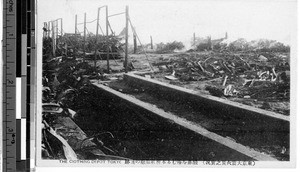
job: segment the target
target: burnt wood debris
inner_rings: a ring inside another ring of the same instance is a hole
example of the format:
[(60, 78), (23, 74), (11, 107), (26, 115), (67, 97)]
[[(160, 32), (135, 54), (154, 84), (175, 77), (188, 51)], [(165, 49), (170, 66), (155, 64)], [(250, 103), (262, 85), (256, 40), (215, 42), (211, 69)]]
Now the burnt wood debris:
[[(87, 22), (85, 13), (84, 22), (80, 24), (75, 16), (75, 33), (64, 33), (62, 18), (44, 23), (42, 56), (43, 64), (42, 82), (43, 86), (42, 93), (43, 110), (42, 119), (42, 159), (111, 159), (126, 160), (130, 159), (159, 160), (267, 160), (289, 161), (290, 75), (290, 47), (274, 40), (264, 39), (249, 41), (242, 38), (229, 42), (227, 31), (223, 38), (213, 39), (210, 35), (202, 39), (192, 32), (191, 49), (186, 49), (184, 43), (176, 41), (154, 44), (155, 38), (149, 35), (149, 44), (142, 44), (130, 17), (128, 6), (120, 13), (108, 15), (108, 6), (98, 7), (97, 19)], [(120, 34), (116, 34), (110, 23), (110, 17), (125, 17), (125, 25)], [(99, 25), (99, 14), (105, 14), (105, 28)], [(87, 24), (96, 24), (96, 32), (87, 30)], [(79, 27), (84, 26), (80, 33)]]

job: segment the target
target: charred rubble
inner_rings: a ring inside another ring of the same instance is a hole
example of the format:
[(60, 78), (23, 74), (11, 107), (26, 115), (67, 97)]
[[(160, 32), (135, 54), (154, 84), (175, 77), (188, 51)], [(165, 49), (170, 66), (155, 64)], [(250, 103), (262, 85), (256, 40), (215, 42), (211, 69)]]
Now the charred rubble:
[[(43, 88), (42, 93), (43, 112), (42, 121), (43, 125), (42, 134), (42, 158), (47, 159), (128, 159), (124, 157), (124, 148), (115, 136), (110, 132), (102, 128), (101, 124), (95, 125), (93, 129), (94, 133), (85, 133), (80, 129), (85, 127), (85, 121), (97, 120), (100, 117), (89, 108), (96, 106), (96, 99), (89, 95), (95, 95), (95, 91), (90, 82), (90, 79), (100, 79), (105, 80), (104, 71), (91, 66), (88, 62), (80, 60), (83, 56), (81, 49), (81, 45), (74, 43), (79, 41), (72, 40), (72, 38), (62, 37), (57, 45), (55, 54), (51, 53), (52, 47), (52, 38), (44, 38), (43, 43), (43, 76), (42, 80)], [(105, 49), (104, 42), (99, 42), (97, 47), (93, 46), (95, 37), (90, 37), (87, 50), (90, 51), (97, 48), (101, 51)], [(112, 36), (107, 39), (111, 40), (111, 51), (117, 51), (119, 44), (118, 39)], [(90, 55), (86, 53), (86, 58)], [(101, 53), (98, 58), (102, 58)], [(92, 52), (93, 57), (96, 54)], [(76, 133), (70, 135), (72, 132)], [(66, 44), (63, 42), (69, 42)]]

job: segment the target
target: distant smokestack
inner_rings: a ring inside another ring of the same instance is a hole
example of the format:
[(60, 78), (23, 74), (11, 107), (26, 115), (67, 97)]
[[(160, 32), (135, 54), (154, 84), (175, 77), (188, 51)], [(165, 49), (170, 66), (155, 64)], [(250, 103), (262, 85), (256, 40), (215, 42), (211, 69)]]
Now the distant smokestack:
[(208, 45), (207, 49), (210, 50), (214, 47), (212, 47), (211, 35), (209, 36), (208, 37), (208, 44), (207, 47)]
[(153, 49), (153, 45), (152, 36), (150, 36), (151, 42), (151, 49)]
[(196, 40), (195, 36), (196, 38), (195, 33), (193, 33), (193, 46), (195, 46), (196, 42), (195, 44)]
[(228, 33), (226, 31), (225, 35), (225, 39), (228, 39)]

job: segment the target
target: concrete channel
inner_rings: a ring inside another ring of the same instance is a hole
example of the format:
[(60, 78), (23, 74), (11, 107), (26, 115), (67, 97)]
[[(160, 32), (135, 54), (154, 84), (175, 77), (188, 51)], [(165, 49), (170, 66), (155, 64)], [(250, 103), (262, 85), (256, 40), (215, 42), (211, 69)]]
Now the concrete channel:
[[(137, 159), (160, 159), (183, 160), (246, 160), (269, 161), (279, 161), (276, 157), (266, 154), (237, 142), (231, 138), (219, 134), (203, 127), (196, 122), (188, 120), (158, 108), (154, 105), (137, 99), (130, 95), (127, 95), (106, 86), (102, 84), (94, 83), (100, 93), (101, 97), (99, 101), (109, 105), (109, 114), (119, 114), (112, 117), (119, 120), (117, 127), (111, 127), (121, 138), (126, 132), (135, 133), (139, 136), (140, 149), (144, 152), (151, 152), (152, 156), (134, 155), (128, 156), (128, 158)], [(201, 104), (209, 104), (211, 109), (213, 105), (214, 111), (220, 111), (219, 108), (227, 108), (220, 113), (225, 114), (231, 111), (242, 116), (235, 115), (234, 118), (248, 117), (247, 119), (259, 125), (252, 126), (251, 130), (273, 130), (276, 125), (276, 131), (283, 131), (288, 130), (289, 124), (289, 119), (276, 114), (267, 114), (262, 117), (265, 123), (271, 123), (268, 125), (259, 124), (261, 120), (259, 116), (261, 111), (254, 109), (244, 109), (244, 107), (238, 106), (223, 105), (222, 102), (208, 102), (216, 100), (213, 99)], [(153, 89), (158, 93), (162, 91), (166, 94), (170, 94), (183, 100), (187, 99), (190, 101), (208, 101), (202, 97), (198, 98), (198, 95), (191, 94), (189, 91), (171, 86), (152, 80), (133, 74), (125, 74), (124, 78), (126, 82)], [(128, 128), (120, 126), (119, 122), (123, 121), (121, 125), (131, 125), (126, 123), (129, 119), (133, 122), (132, 126)], [(133, 127), (136, 121), (144, 121), (142, 126)], [(250, 126), (245, 125), (248, 130)], [(271, 124), (275, 122), (276, 124)]]
[[(171, 112), (179, 116), (201, 125), (206, 129), (210, 131), (218, 134), (224, 137), (232, 139), (237, 142), (266, 154), (272, 154), (282, 161), (289, 160), (289, 143), (290, 137), (289, 133), (290, 129), (289, 117), (276, 113), (260, 109), (208, 95), (202, 95), (194, 91), (173, 85), (172, 85), (141, 76), (138, 74), (129, 73), (124, 75), (124, 82), (134, 89), (138, 88), (146, 95), (143, 97), (150, 96), (155, 98), (150, 101), (147, 100), (150, 98), (140, 98), (139, 93), (131, 94), (144, 101), (145, 100), (161, 108)], [(172, 104), (169, 108), (165, 108), (166, 100), (168, 104)], [(161, 103), (165, 104), (162, 106), (159, 104)]]

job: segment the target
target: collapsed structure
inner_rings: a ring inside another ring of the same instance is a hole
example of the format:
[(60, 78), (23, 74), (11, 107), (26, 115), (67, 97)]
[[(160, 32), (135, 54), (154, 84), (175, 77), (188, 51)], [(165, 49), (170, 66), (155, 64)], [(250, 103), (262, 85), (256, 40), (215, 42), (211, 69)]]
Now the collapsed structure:
[[(290, 82), (289, 48), (273, 42), (268, 42), (269, 48), (260, 42), (246, 42), (243, 38), (230, 43), (224, 43), (228, 37), (227, 32), (224, 38), (216, 40), (208, 39), (196, 45), (194, 50), (178, 53), (173, 52), (178, 48), (183, 48), (182, 43), (176, 41), (158, 46), (158, 51), (152, 51), (151, 58), (147, 56), (143, 46), (139, 48), (146, 54), (146, 59), (137, 54), (131, 64), (128, 55), (128, 40), (121, 44), (121, 39), (112, 32), (108, 34), (109, 21), (107, 20), (106, 35), (86, 33), (82, 36), (75, 28), (75, 34), (63, 33), (62, 28), (58, 31), (58, 20), (55, 20), (57, 26), (53, 25), (50, 33), (48, 24), (44, 29), (43, 48), (43, 141), (43, 157), (47, 159), (58, 159), (62, 158), (73, 159), (120, 159), (124, 160), (130, 157), (149, 157), (141, 148), (143, 144), (139, 143), (139, 138), (145, 139), (145, 135), (133, 132), (139, 130), (142, 134), (146, 128), (151, 129), (148, 134), (154, 137), (153, 140), (159, 140), (159, 144), (163, 144), (165, 138), (157, 139), (157, 133), (151, 135), (156, 126), (161, 129), (162, 123), (169, 125), (170, 130), (186, 133), (194, 137), (198, 137), (177, 126), (153, 117), (149, 117), (149, 109), (155, 110), (154, 115), (162, 114), (171, 118), (175, 118), (159, 109), (151, 108), (147, 105), (147, 113), (140, 107), (131, 111), (129, 116), (126, 108), (114, 104), (123, 104), (121, 97), (125, 97), (127, 102), (133, 98), (121, 94), (126, 89), (139, 95), (133, 95), (140, 98), (148, 94), (142, 87), (138, 88), (116, 87), (120, 93), (113, 92), (118, 98), (111, 99), (105, 94), (97, 89), (106, 90), (103, 85), (113, 86), (115, 80), (123, 80), (122, 72), (137, 69), (143, 69), (142, 75), (149, 78), (199, 91), (197, 94), (207, 94), (278, 113), (274, 116), (280, 116), (279, 121), (272, 119), (276, 123), (284, 123), (283, 129), (279, 131), (273, 131), (274, 127), (268, 128), (267, 132), (288, 132), (289, 122), (283, 115), (289, 116)], [(221, 117), (217, 115), (214, 119), (218, 122), (211, 122), (210, 118), (202, 118), (201, 134), (210, 133), (208, 139), (220, 139), (230, 143), (225, 145), (231, 149), (232, 145), (240, 145), (236, 143), (244, 133), (245, 121), (253, 121), (237, 115), (228, 116), (235, 113), (231, 112)], [(245, 148), (248, 156), (252, 151), (258, 156), (266, 152), (270, 153), (262, 158), (275, 160), (277, 155), (281, 161), (289, 159), (289, 150), (288, 146), (289, 140), (276, 140), (273, 145), (256, 148), (260, 151), (254, 151), (244, 146), (236, 152), (243, 152)], [(216, 133), (207, 130), (219, 128), (216, 125), (224, 125), (236, 120), (242, 123), (233, 127), (235, 132), (240, 134), (233, 139), (225, 134), (232, 131), (230, 126), (223, 127), (230, 131), (220, 132), (222, 136), (213, 137)], [(126, 20), (125, 35), (128, 35), (128, 25), (130, 22), (134, 35), (134, 41), (140, 41), (127, 15)], [(198, 112), (189, 109), (188, 120), (197, 119), (194, 115)], [(110, 63), (113, 59), (120, 70), (112, 71)], [(216, 158), (215, 152), (206, 152), (205, 158)], [(172, 145), (177, 132), (171, 137), (165, 136)], [(107, 59), (106, 69), (97, 64)], [(168, 105), (162, 103), (167, 100), (161, 100), (160, 103), (168, 109)], [(189, 106), (181, 102), (182, 110)], [(95, 81), (102, 86), (95, 87)], [(182, 123), (186, 118), (175, 122)], [(155, 96), (157, 90), (151, 89)], [(141, 64), (148, 64), (144, 69)], [(264, 129), (264, 124), (258, 125)], [(208, 111), (205, 113), (218, 114)], [(130, 131), (118, 131), (125, 129)], [(174, 100), (174, 104), (179, 103)], [(250, 132), (260, 132), (255, 130)], [(233, 158), (239, 158), (240, 155)], [(172, 112), (177, 110), (171, 109)], [(135, 44), (135, 52), (137, 48)]]

